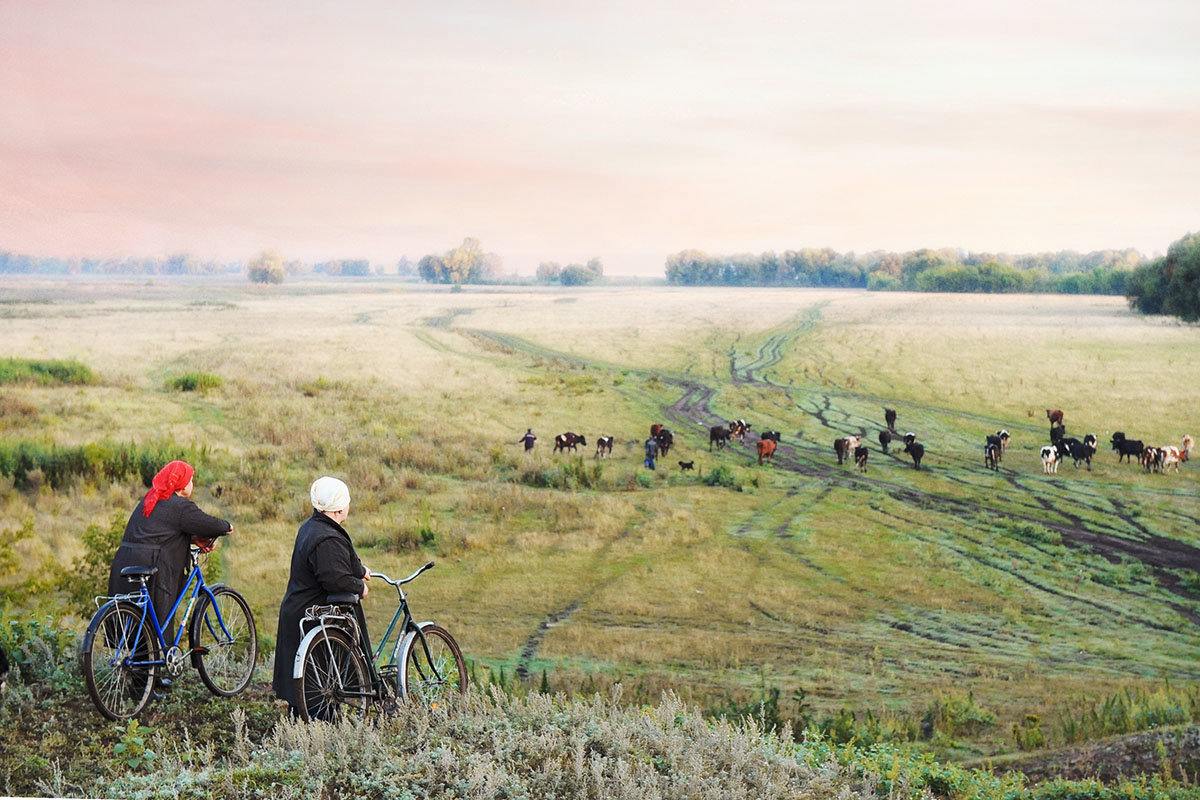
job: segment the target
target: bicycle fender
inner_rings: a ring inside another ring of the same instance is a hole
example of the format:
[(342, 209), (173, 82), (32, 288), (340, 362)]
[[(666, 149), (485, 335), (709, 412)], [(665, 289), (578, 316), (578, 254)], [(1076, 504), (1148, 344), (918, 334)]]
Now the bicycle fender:
[(304, 657), (311, 645), (312, 640), (322, 633), (324, 626), (318, 625), (309, 631), (302, 640), (297, 650), (293, 666), (293, 679), (298, 679), (302, 676), (304, 660)]
[[(417, 637), (416, 631), (409, 630), (399, 642), (396, 649), (396, 653), (406, 652), (406, 649), (411, 641)], [(424, 621), (426, 622), (416, 623), (417, 627), (422, 631), (436, 624), (432, 621)]]

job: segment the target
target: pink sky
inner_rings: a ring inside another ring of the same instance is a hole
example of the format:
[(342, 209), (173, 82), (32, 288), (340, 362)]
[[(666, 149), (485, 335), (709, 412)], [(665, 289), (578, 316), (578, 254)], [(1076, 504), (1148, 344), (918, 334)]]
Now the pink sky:
[(823, 246), (856, 251), (942, 247), (1014, 252), (1135, 247), (1152, 254), (1200, 224), (1200, 5), (1192, 2), (825, 2), (665, 3), (262, 1), (173, 2), (0, 0), (0, 249), (44, 255), (154, 255), (187, 250), (203, 258), (243, 260), (268, 247), (304, 260), (364, 257), (383, 264), (449, 249), (470, 235), (503, 258), (504, 270), (531, 274), (539, 262), (602, 259), (609, 274), (661, 275), (666, 255), (688, 247), (726, 254)]

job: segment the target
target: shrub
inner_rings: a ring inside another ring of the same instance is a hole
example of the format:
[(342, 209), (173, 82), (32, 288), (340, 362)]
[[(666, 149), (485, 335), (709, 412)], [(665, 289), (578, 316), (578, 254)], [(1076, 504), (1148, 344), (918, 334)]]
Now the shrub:
[(700, 479), (704, 484), (710, 486), (722, 486), (728, 488), (738, 488), (738, 482), (734, 471), (729, 467), (725, 465), (720, 465), (706, 474)]
[(111, 563), (123, 536), (127, 517), (123, 512), (116, 512), (106, 524), (91, 523), (81, 537), (85, 552), (67, 568), (61, 571), (56, 580), (57, 587), (65, 594), (72, 608), (86, 618), (96, 610), (92, 598), (106, 592)]
[(17, 489), (35, 488), (38, 476), (56, 490), (64, 488), (77, 478), (94, 480), (122, 481), (137, 474), (147, 488), (151, 485), (153, 477), (168, 461), (200, 455), (169, 444), (121, 445), (105, 442), (73, 447), (62, 447), (27, 441), (0, 441), (0, 475), (12, 478)]
[(975, 734), (995, 724), (997, 716), (992, 712), (979, 706), (973, 698), (973, 692), (966, 695), (937, 697), (926, 712), (926, 721), (931, 724), (932, 729), (952, 737), (962, 734), (967, 735)]
[(202, 392), (221, 386), (224, 380), (218, 375), (202, 372), (192, 372), (169, 379), (166, 383), (167, 388), (183, 392), (197, 391)]
[(0, 383), (35, 383), (45, 385), (74, 384), (78, 385), (94, 383), (97, 379), (88, 367), (76, 361), (33, 360), (9, 358), (0, 360)]
[(1040, 727), (1040, 721), (1038, 715), (1028, 714), (1021, 725), (1015, 722), (1012, 725), (1012, 735), (1017, 746), (1023, 750), (1031, 750), (1043, 747), (1046, 742), (1046, 738)]

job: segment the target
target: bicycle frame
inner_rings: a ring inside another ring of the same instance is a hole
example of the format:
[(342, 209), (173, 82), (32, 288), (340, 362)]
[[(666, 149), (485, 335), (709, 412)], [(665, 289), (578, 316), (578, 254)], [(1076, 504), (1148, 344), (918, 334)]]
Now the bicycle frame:
[(372, 670), (376, 670), (376, 664), (381, 658), (388, 640), (396, 626), (397, 622), (403, 615), (403, 622), (397, 634), (389, 663), (378, 667), (380, 674), (399, 669), (398, 656), (406, 634), (415, 632), (425, 653), (427, 661), (433, 670), (436, 678), (441, 681), (443, 677), (438, 671), (436, 665), (432, 663), (432, 657), (421, 626), (415, 623), (410, 611), (407, 598), (402, 586), (418, 577), (421, 573), (433, 566), (434, 562), (430, 562), (405, 579), (396, 581), (381, 573), (373, 573), (373, 577), (378, 577), (396, 588), (399, 598), (399, 605), (371, 661)]
[[(130, 668), (166, 665), (168, 652), (173, 648), (178, 650), (192, 611), (201, 592), (206, 595), (214, 610), (222, 632), (226, 637), (230, 635), (215, 598), (205, 581), (194, 552), (192, 556), (192, 570), (183, 588), (166, 616), (167, 621), (173, 620), (186, 596), (188, 602), (172, 643), (168, 648), (163, 629), (151, 600), (148, 586), (144, 581), (137, 592), (113, 596), (114, 600), (132, 601), (141, 608), (141, 618), (134, 640), (128, 650), (130, 655), (125, 659), (125, 665)], [(162, 650), (162, 658), (151, 660), (135, 660), (134, 655), (138, 649), (148, 619), (152, 623), (154, 633)]]

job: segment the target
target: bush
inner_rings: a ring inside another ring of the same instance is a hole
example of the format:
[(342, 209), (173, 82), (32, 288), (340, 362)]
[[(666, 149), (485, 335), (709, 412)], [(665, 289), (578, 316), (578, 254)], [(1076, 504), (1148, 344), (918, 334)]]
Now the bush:
[(185, 392), (199, 391), (203, 392), (221, 386), (223, 382), (222, 378), (215, 374), (200, 372), (191, 372), (168, 380), (166, 384), (168, 389)]
[(150, 487), (154, 475), (169, 461), (198, 455), (169, 444), (121, 445), (105, 442), (73, 447), (61, 447), (26, 441), (10, 441), (0, 441), (0, 475), (12, 478), (17, 489), (33, 489), (43, 480), (56, 490), (64, 488), (76, 479), (99, 481), (123, 481), (135, 475), (139, 476), (146, 487)]
[(736, 476), (732, 469), (725, 465), (720, 465), (703, 476), (701, 480), (705, 485), (712, 486), (722, 486), (728, 488), (739, 488)]
[(93, 598), (106, 593), (112, 560), (124, 533), (127, 516), (124, 512), (116, 512), (106, 524), (92, 523), (82, 535), (83, 555), (60, 573), (56, 580), (57, 587), (65, 594), (72, 608), (86, 619), (96, 610)]
[(0, 384), (9, 383), (35, 383), (43, 385), (60, 385), (67, 384), (82, 385), (96, 382), (96, 378), (88, 367), (76, 361), (50, 361), (7, 358), (0, 360)]

